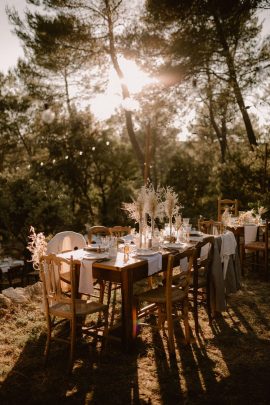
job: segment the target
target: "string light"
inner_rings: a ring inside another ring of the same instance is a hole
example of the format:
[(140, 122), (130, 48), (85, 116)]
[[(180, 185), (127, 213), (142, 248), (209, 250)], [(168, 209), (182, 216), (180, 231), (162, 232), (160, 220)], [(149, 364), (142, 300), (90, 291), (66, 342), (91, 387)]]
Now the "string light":
[[(45, 164), (49, 164), (50, 162), (51, 161), (53, 165), (56, 163), (56, 159), (55, 158), (51, 160), (50, 159), (46, 162), (44, 163), (43, 161), (37, 164), (39, 164), (42, 168)], [(82, 156), (84, 153), (83, 151), (79, 151), (78, 154), (78, 156)], [(105, 143), (107, 147), (108, 146), (110, 145), (110, 141), (106, 141)], [(96, 146), (92, 146), (91, 149), (93, 151), (97, 150), (96, 149)], [(69, 155), (67, 155), (63, 158), (66, 160), (70, 159), (69, 158)], [(31, 168), (31, 164), (29, 164), (26, 166), (28, 170), (29, 169)], [(15, 170), (20, 170), (20, 168), (18, 167), (16, 167)], [(37, 173), (38, 175), (38, 172)]]

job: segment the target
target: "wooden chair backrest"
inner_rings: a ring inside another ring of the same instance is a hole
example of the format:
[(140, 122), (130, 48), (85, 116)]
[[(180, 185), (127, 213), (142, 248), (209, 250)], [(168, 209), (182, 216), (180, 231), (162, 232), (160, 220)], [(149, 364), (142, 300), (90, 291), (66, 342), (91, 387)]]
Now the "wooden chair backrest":
[[(166, 298), (166, 305), (169, 306), (171, 305), (172, 295), (172, 283), (174, 288), (177, 288), (178, 281), (186, 296), (188, 292), (191, 279), (191, 270), (193, 265), (193, 261), (195, 256), (196, 250), (195, 248), (191, 248), (181, 253), (171, 254), (169, 255), (168, 260), (166, 275), (166, 292), (165, 290)], [(187, 268), (183, 269), (181, 262), (186, 258), (187, 260)], [(174, 274), (176, 270), (177, 274)]]
[(212, 235), (208, 237), (204, 238), (204, 240), (196, 245), (196, 258), (193, 265), (194, 269), (194, 276), (196, 276), (196, 274), (200, 268), (204, 268), (204, 275), (210, 274), (209, 273), (211, 264), (213, 256), (214, 250), (214, 243), (215, 239)]
[[(40, 261), (40, 276), (42, 281), (43, 289), (43, 293), (46, 312), (50, 313), (49, 312), (51, 304), (64, 303), (70, 306), (70, 310), (74, 317), (75, 315), (75, 299), (76, 295), (75, 288), (75, 272), (74, 265), (72, 257), (68, 260), (63, 258), (60, 258), (53, 254), (48, 254), (50, 255), (43, 256)], [(65, 294), (65, 290), (61, 281), (61, 270), (63, 266), (69, 266), (70, 272), (70, 295)]]
[(89, 243), (93, 243), (94, 241), (93, 236), (100, 237), (110, 236), (110, 232), (108, 227), (104, 226), (92, 226), (88, 231), (88, 241)]
[(223, 226), (222, 222), (215, 221), (211, 219), (209, 220), (205, 220), (199, 219), (198, 222), (198, 227), (199, 231), (204, 233), (207, 234), (213, 235), (222, 234), (224, 229), (224, 224)]
[(218, 221), (221, 221), (223, 212), (224, 212), (226, 208), (229, 208), (230, 213), (234, 216), (238, 216), (238, 201), (237, 199), (231, 200), (233, 199), (224, 199), (218, 198)]
[(125, 236), (131, 233), (131, 227), (129, 226), (114, 226), (109, 228), (110, 234), (111, 236), (120, 237)]

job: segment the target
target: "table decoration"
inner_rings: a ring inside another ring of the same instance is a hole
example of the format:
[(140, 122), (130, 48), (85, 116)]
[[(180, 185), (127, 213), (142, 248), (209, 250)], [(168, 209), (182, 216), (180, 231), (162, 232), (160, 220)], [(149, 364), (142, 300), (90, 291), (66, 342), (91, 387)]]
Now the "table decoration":
[(169, 238), (171, 242), (173, 238), (172, 235), (172, 228), (173, 218), (178, 214), (181, 207), (177, 204), (178, 202), (178, 197), (171, 187), (168, 186), (164, 191), (165, 200), (164, 203), (164, 208), (165, 214), (169, 220)]
[(164, 217), (163, 216), (163, 204), (161, 200), (162, 192), (162, 191), (159, 187), (156, 191), (153, 186), (153, 185), (150, 184), (146, 189), (146, 200), (145, 213), (149, 215), (151, 222), (151, 240), (155, 239), (154, 238), (155, 219)]
[(30, 240), (28, 244), (27, 249), (32, 253), (32, 257), (33, 267), (35, 270), (39, 270), (39, 266), (40, 260), (41, 257), (46, 254), (47, 248), (47, 242), (43, 233), (41, 232), (37, 234), (36, 234), (35, 230), (33, 226), (31, 226), (30, 229), (30, 233), (29, 238)]
[(145, 186), (143, 186), (138, 190), (136, 198), (130, 203), (123, 203), (123, 207), (128, 213), (131, 219), (133, 219), (139, 226), (139, 246), (141, 249), (142, 245), (143, 231), (144, 227), (146, 208), (146, 195), (147, 191)]

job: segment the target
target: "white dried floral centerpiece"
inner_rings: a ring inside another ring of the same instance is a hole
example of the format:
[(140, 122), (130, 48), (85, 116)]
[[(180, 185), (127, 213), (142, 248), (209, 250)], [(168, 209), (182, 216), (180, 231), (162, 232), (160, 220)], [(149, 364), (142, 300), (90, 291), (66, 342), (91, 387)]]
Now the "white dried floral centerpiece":
[(142, 186), (139, 190), (135, 199), (130, 203), (123, 203), (123, 207), (128, 213), (130, 218), (134, 220), (135, 222), (139, 224), (139, 234), (140, 240), (139, 244), (141, 249), (142, 245), (142, 237), (144, 224), (146, 203), (146, 187)]
[(168, 186), (168, 187), (165, 188), (164, 193), (164, 199), (165, 197), (164, 206), (165, 215), (167, 216), (169, 220), (169, 224), (170, 240), (172, 239), (172, 226), (173, 218), (178, 215), (181, 206), (178, 205), (178, 197), (176, 193), (177, 192), (174, 192), (172, 188)]
[(268, 211), (268, 209), (262, 206), (258, 208), (258, 214), (261, 216)]
[(146, 197), (145, 212), (149, 215), (151, 222), (151, 236), (153, 240), (154, 234), (155, 219), (160, 218), (162, 218), (164, 214), (163, 203), (161, 200), (162, 198), (162, 189), (158, 188), (156, 191), (153, 186), (153, 185), (150, 184), (146, 189)]
[(239, 223), (242, 224), (254, 223), (255, 221), (255, 213), (254, 209), (252, 209), (240, 214), (239, 219)]
[(31, 226), (30, 229), (30, 233), (29, 238), (30, 240), (27, 247), (28, 249), (32, 254), (32, 260), (34, 269), (39, 270), (40, 258), (44, 255), (46, 254), (47, 248), (47, 242), (43, 233), (41, 232), (37, 234), (36, 235), (35, 230), (33, 226)]

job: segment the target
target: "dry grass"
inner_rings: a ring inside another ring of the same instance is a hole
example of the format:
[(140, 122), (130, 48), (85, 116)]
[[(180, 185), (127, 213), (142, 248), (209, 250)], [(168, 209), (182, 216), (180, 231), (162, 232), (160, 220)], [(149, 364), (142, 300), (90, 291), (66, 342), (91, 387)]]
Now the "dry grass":
[[(39, 295), (28, 305), (14, 305), (1, 311), (0, 352), (1, 372), (1, 384), (0, 403), (7, 404), (112, 404), (268, 404), (270, 400), (269, 366), (270, 362), (270, 310), (270, 284), (257, 280), (246, 279), (240, 292), (228, 298), (228, 311), (214, 320), (213, 327), (209, 326), (204, 308), (200, 308), (200, 336), (194, 336), (194, 342), (189, 346), (185, 346), (181, 343), (182, 331), (180, 324), (176, 328), (176, 358), (169, 358), (166, 337), (156, 331), (151, 325), (154, 321), (150, 317), (150, 325), (143, 328), (139, 336), (137, 350), (132, 354), (124, 354), (117, 343), (110, 342), (106, 354), (101, 357), (99, 344), (94, 342), (90, 345), (83, 341), (79, 343), (72, 375), (66, 374), (67, 358), (67, 350), (56, 345), (52, 346), (48, 367), (44, 369), (43, 360), (43, 352), (45, 340), (45, 323), (40, 308), (40, 299)], [(190, 315), (190, 326), (194, 330), (192, 315)]]

